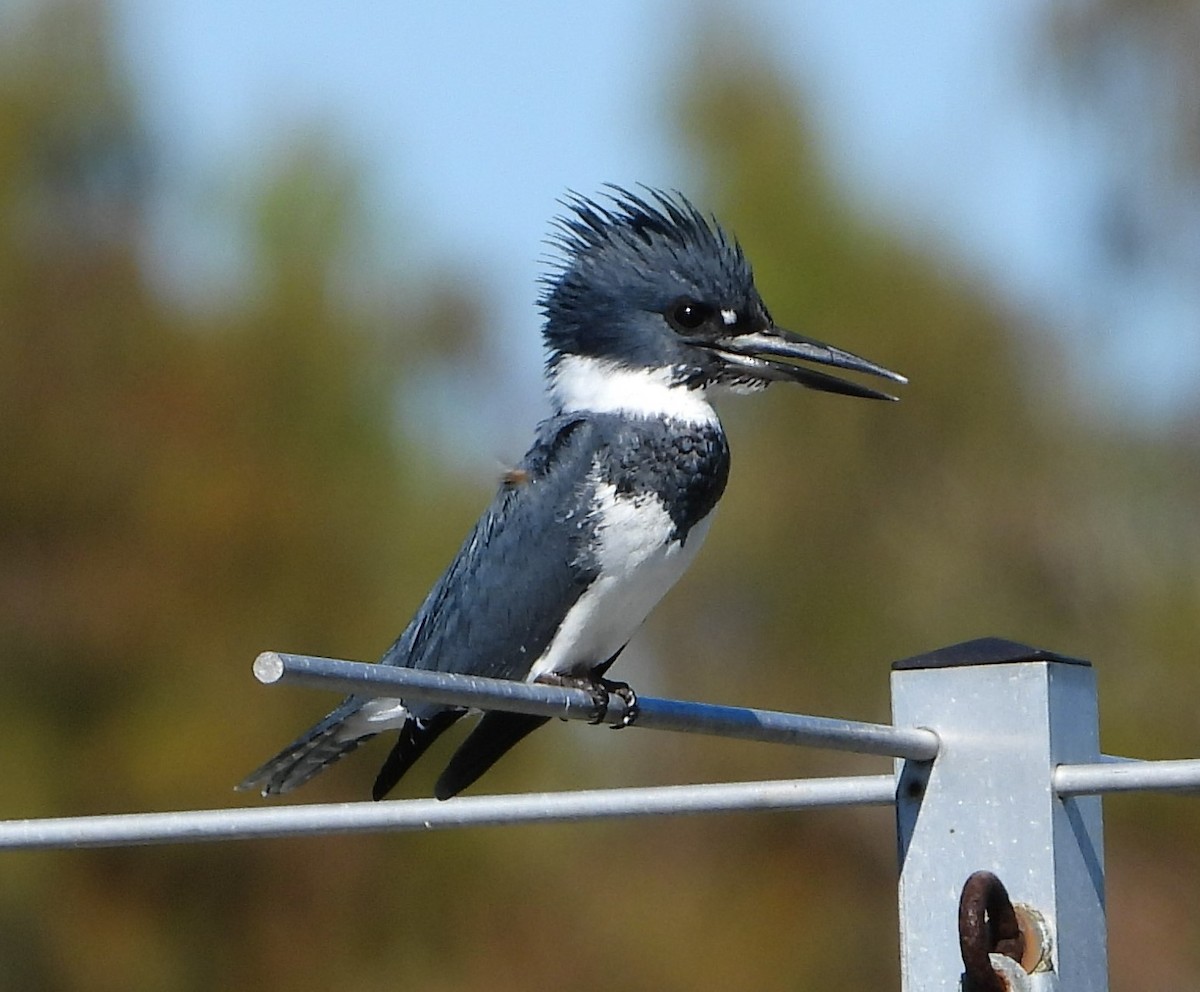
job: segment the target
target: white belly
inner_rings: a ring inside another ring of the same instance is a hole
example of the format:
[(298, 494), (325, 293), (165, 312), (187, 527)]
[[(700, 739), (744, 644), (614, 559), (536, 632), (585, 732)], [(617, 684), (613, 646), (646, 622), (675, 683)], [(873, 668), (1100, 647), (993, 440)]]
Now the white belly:
[(688, 568), (704, 540), (712, 518), (712, 514), (690, 529), (685, 543), (668, 541), (674, 526), (661, 501), (655, 495), (619, 496), (612, 485), (599, 486), (593, 512), (597, 517), (598, 560), (600, 575), (571, 608), (545, 652), (534, 664), (527, 679), (531, 681), (545, 674), (582, 675), (605, 661), (622, 648), (658, 602)]

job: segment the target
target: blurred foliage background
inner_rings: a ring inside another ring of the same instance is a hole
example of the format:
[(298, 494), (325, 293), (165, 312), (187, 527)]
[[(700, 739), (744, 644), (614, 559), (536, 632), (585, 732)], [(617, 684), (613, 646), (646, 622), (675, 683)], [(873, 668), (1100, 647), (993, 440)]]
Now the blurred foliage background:
[[(322, 711), (322, 698), (253, 685), (248, 664), (265, 647), (371, 659), (393, 639), (491, 493), (495, 471), (463, 464), (399, 424), (398, 412), (440, 370), (449, 390), (478, 382), (482, 303), (447, 271), (383, 286), (385, 265), (366, 249), (367, 211), (355, 167), (316, 132), (234, 203), (251, 292), (191, 309), (154, 291), (141, 249), (157, 159), (99, 5), (36, 5), (0, 43), (0, 660), (0, 815), (10, 818), (239, 805), (232, 783)], [(734, 479), (705, 553), (623, 659), (622, 672), (646, 692), (886, 721), (888, 661), (971, 637), (994, 633), (1092, 659), (1098, 665), (1105, 750), (1151, 757), (1200, 754), (1200, 405), (1164, 425), (1104, 418), (1071, 380), (1068, 354), (935, 249), (908, 243), (848, 201), (829, 173), (798, 96), (749, 45), (712, 20), (693, 42), (706, 56), (673, 88), (677, 129), (705, 180), (693, 193), (739, 235), (775, 315), (910, 375), (901, 405), (886, 407), (779, 389), (725, 411), (734, 449)], [(0, 987), (18, 989), (516, 989), (554, 981), (574, 989), (897, 988), (894, 842), (888, 813), (877, 810), (119, 850), (4, 855), (0, 883)], [(1113, 989), (1196, 988), (1200, 949), (1200, 804), (1142, 796), (1106, 804)], [(533, 738), (485, 780), (489, 792), (877, 771), (880, 762), (752, 745), (554, 725)], [(1046, 55), (1080, 66), (1115, 37), (1174, 37), (1195, 23), (1164, 28), (1186, 5), (1095, 4), (1053, 23)], [(366, 796), (380, 748), (315, 781), (302, 801)], [(1195, 129), (1195, 44), (1180, 44), (1158, 72), (1175, 72)], [(401, 795), (426, 795), (450, 742), (406, 778)], [(1195, 144), (1182, 143), (1176, 191), (1195, 188)], [(1137, 219), (1153, 244), (1156, 219), (1178, 219), (1158, 201)]]

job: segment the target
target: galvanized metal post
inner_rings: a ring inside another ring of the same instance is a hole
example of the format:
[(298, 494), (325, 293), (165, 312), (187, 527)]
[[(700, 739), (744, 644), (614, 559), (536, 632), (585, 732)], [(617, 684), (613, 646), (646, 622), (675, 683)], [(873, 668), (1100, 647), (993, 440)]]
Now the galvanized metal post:
[(965, 881), (977, 870), (991, 871), (1004, 883), (1014, 903), (1032, 908), (1043, 920), (1050, 944), (1039, 974), (1029, 975), (1030, 987), (1075, 992), (1104, 992), (1107, 988), (1106, 936), (1101, 801), (1096, 795), (1059, 797), (1052, 782), (1057, 764), (1099, 762), (1096, 679), (1089, 663), (989, 637), (895, 663), (892, 676), (894, 725), (932, 729), (941, 741), (935, 761), (897, 760), (897, 819), (900, 861), (899, 899), (902, 987), (906, 992), (958, 992), (963, 974), (956, 910)]

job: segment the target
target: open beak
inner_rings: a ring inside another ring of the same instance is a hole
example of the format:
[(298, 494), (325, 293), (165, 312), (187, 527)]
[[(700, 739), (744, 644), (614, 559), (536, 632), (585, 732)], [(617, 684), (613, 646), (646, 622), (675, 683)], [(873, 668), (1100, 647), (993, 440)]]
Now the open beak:
[(906, 377), (851, 353), (785, 329), (772, 326), (765, 329), (712, 340), (693, 342), (719, 354), (733, 369), (745, 372), (747, 378), (769, 381), (790, 381), (817, 390), (870, 399), (895, 401), (897, 397), (792, 362), (809, 362), (872, 375), (906, 384)]

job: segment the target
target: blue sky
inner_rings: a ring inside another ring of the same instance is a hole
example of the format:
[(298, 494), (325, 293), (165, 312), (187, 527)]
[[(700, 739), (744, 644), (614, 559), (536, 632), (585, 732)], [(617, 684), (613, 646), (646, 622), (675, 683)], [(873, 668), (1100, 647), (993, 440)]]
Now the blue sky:
[[(665, 119), (669, 84), (688, 57), (695, 6), (678, 0), (623, 0), (586, 6), (519, 1), (500, 4), (329, 3), (306, 0), (242, 3), (231, 0), (118, 0), (118, 33), (151, 125), (164, 150), (168, 187), (155, 254), (168, 281), (217, 277), (237, 261), (223, 256), (221, 235), (198, 224), (193, 207), (216, 189), (227, 188), (313, 125), (331, 132), (366, 171), (372, 207), (398, 264), (453, 263), (490, 302), (488, 313), (515, 380), (533, 388), (539, 364), (535, 284), (548, 223), (564, 190), (594, 191), (605, 181), (689, 188), (693, 177)], [(915, 240), (996, 286), (1005, 297), (1073, 342), (1085, 375), (1111, 387), (1100, 401), (1115, 413), (1167, 414), (1189, 396), (1200, 370), (1199, 302), (1171, 285), (1113, 286), (1093, 247), (1091, 206), (1099, 188), (1104, 137), (1055, 96), (1052, 81), (1039, 69), (1038, 28), (1046, 6), (1033, 1), (931, 0), (920, 5), (806, 0), (752, 0), (729, 6), (798, 88), (824, 136), (830, 163), (854, 198), (888, 215)]]

